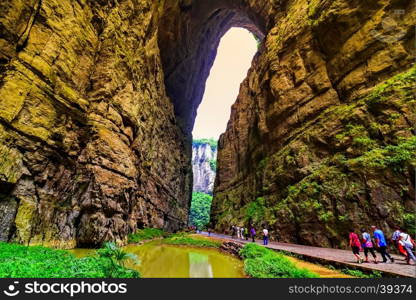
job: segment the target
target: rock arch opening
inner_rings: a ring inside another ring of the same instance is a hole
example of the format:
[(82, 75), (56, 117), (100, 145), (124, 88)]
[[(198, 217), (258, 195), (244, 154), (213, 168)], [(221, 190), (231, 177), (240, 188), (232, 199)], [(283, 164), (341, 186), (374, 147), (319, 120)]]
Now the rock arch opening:
[(207, 79), (217, 54), (217, 50), (222, 37), (233, 27), (245, 28), (254, 34), (259, 40), (263, 40), (265, 33), (265, 21), (257, 14), (244, 5), (235, 1), (218, 1), (183, 1), (177, 6), (169, 6), (173, 3), (166, 4), (165, 13), (161, 18), (159, 26), (159, 35), (158, 40), (164, 72), (166, 92), (173, 102), (176, 116), (186, 137), (190, 137), (194, 124), (198, 107), (202, 100)]
[(204, 95), (202, 101), (198, 108), (197, 115), (192, 133), (194, 139), (212, 138), (217, 141), (219, 136), (226, 131), (227, 124), (230, 118), (231, 108), (238, 96), (240, 90), (241, 84), (246, 77), (251, 66), (254, 57), (258, 51), (259, 47), (259, 42), (252, 33), (242, 28), (237, 28), (233, 27), (222, 38), (218, 50), (217, 56), (214, 63), (207, 80)]

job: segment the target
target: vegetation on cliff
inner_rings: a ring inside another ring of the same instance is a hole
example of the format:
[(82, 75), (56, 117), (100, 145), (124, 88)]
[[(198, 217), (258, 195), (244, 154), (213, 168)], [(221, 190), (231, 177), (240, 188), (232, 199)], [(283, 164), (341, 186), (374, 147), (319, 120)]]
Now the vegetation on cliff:
[(203, 193), (195, 192), (192, 195), (192, 200), (189, 218), (190, 218), (190, 225), (195, 226), (199, 229), (203, 229), (210, 221), (210, 212), (212, 200), (212, 196)]
[(213, 159), (209, 160), (210, 167), (212, 171), (216, 172), (217, 168), (217, 163), (216, 159)]
[(206, 144), (210, 145), (211, 148), (214, 152), (217, 149), (218, 145), (218, 141), (212, 138), (208, 139), (194, 139), (193, 141), (193, 145), (196, 147), (198, 147), (202, 145), (206, 145)]
[(0, 278), (137, 278), (141, 275), (136, 271), (127, 269), (123, 266), (123, 262), (128, 259), (133, 259), (129, 255), (125, 253), (113, 244), (108, 244), (104, 248), (97, 251), (98, 256), (81, 258), (77, 258), (65, 251), (61, 250), (56, 250), (43, 247), (29, 247), (16, 244), (0, 243)]
[[(270, 225), (272, 234), (275, 230), (288, 241), (327, 246), (346, 246), (346, 233), (352, 224), (358, 228), (380, 223), (381, 218), (391, 229), (395, 225), (403, 226), (409, 233), (415, 233), (414, 216), (414, 188), (408, 178), (413, 178), (416, 164), (416, 138), (414, 134), (415, 104), (413, 89), (416, 78), (416, 69), (414, 67), (385, 81), (352, 102), (332, 106), (293, 132), (290, 140), (279, 150), (273, 154), (259, 158), (255, 175), (256, 193), (249, 193), (247, 185), (238, 185), (243, 195), (250, 195), (254, 200), (242, 202), (240, 191), (227, 191), (227, 195), (216, 192), (216, 197), (222, 201), (218, 209), (221, 213), (214, 217), (221, 226), (225, 228), (230, 224), (245, 220), (252, 220), (257, 227), (265, 223)], [(292, 230), (291, 228), (307, 228), (300, 230)]]
[(246, 244), (240, 252), (240, 256), (244, 259), (244, 268), (246, 273), (254, 278), (315, 278), (320, 276), (305, 269), (299, 269), (288, 259), (282, 255), (274, 251), (253, 243)]

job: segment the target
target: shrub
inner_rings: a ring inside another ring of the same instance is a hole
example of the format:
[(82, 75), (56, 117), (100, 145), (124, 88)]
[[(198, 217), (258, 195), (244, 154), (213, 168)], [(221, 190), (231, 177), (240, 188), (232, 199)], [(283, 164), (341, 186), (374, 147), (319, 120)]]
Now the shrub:
[(151, 228), (144, 228), (146, 229), (141, 229), (136, 231), (135, 233), (131, 234), (128, 235), (128, 242), (131, 243), (138, 243), (147, 240), (151, 240), (156, 238), (160, 238), (167, 237), (169, 234), (161, 229)]
[(244, 260), (244, 264), (245, 272), (252, 277), (257, 278), (312, 278), (319, 277), (318, 275), (306, 269), (297, 268), (294, 264), (281, 254), (255, 244), (248, 244), (240, 251), (240, 255)]
[(212, 196), (204, 193), (194, 192), (192, 195), (192, 200), (189, 217), (190, 225), (195, 226), (199, 229), (203, 228), (209, 223), (210, 219), (210, 213), (212, 201)]
[(61, 250), (56, 250), (43, 247), (29, 247), (16, 244), (0, 243), (0, 277), (3, 278), (106, 278), (110, 277), (125, 278), (138, 278), (140, 275), (137, 271), (127, 269), (120, 265), (113, 267), (109, 259), (102, 257), (93, 257), (77, 258), (68, 252)]
[[(115, 244), (110, 242), (105, 244), (103, 248), (98, 250), (97, 253), (98, 257), (106, 259), (110, 262), (109, 266), (107, 269), (107, 277), (112, 278), (118, 278), (124, 272), (125, 268), (125, 262), (130, 261), (136, 264), (140, 263), (137, 256), (133, 254), (125, 252)], [(132, 270), (131, 270), (133, 272), (137, 272)]]
[(415, 236), (416, 236), (416, 218), (414, 213), (406, 213), (403, 218), (404, 224), (404, 226), (410, 235)]
[(205, 239), (194, 238), (183, 234), (177, 234), (168, 238), (163, 241), (165, 244), (176, 245), (180, 245), (197, 247), (210, 248), (218, 248), (221, 246), (222, 242), (209, 240)]

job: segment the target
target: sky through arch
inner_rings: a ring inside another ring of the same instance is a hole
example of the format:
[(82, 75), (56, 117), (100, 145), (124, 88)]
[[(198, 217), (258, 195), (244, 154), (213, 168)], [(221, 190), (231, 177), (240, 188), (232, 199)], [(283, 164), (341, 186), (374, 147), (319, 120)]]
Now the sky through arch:
[(216, 58), (207, 81), (204, 96), (201, 104), (198, 109), (195, 125), (193, 131), (193, 135), (194, 139), (201, 138), (211, 138), (218, 139), (220, 135), (225, 131), (231, 112), (231, 107), (237, 98), (241, 82), (246, 78), (248, 69), (250, 68), (253, 57), (257, 51), (257, 43), (252, 33), (245, 29), (241, 28), (232, 28), (225, 34), (221, 40)]

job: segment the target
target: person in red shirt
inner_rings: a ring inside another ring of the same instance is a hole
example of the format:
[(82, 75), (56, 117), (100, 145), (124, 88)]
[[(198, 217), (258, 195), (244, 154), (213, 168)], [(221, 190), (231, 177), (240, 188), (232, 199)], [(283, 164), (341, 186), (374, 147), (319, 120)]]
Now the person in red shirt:
[(349, 238), (349, 243), (352, 249), (352, 251), (354, 255), (357, 260), (357, 263), (362, 263), (363, 261), (363, 260), (360, 255), (360, 251), (361, 245), (360, 240), (358, 236), (354, 231), (353, 229), (350, 229)]

